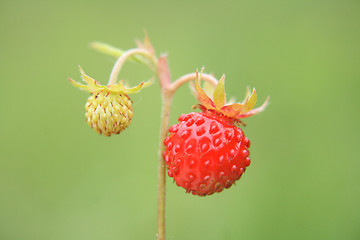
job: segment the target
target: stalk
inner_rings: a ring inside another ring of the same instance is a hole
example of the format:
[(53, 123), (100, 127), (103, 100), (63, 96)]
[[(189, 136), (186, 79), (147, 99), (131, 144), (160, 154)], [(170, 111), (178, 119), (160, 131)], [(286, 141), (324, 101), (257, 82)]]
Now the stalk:
[[(152, 61), (155, 65), (156, 67), (157, 61), (147, 50), (137, 48), (135, 49), (131, 49), (125, 52), (119, 57), (114, 66), (110, 75), (110, 79), (109, 80), (108, 85), (115, 85), (117, 81), (118, 77), (118, 76), (123, 65), (127, 59), (137, 55), (142, 55)], [(151, 67), (150, 68), (153, 70)]]
[(159, 161), (158, 170), (158, 213), (157, 240), (165, 240), (165, 205), (166, 183), (166, 165), (163, 159), (162, 154), (165, 149), (163, 142), (167, 135), (167, 131), (169, 127), (169, 122), (171, 106), (172, 98), (173, 94), (169, 94), (163, 93), (162, 96), (162, 109), (161, 118), (160, 133), (160, 137), (158, 157)]
[[(171, 83), (170, 74), (167, 62), (166, 56), (161, 56), (158, 60), (153, 53), (145, 49), (139, 48), (132, 49), (125, 51), (113, 48), (105, 44), (99, 43), (93, 43), (92, 47), (102, 52), (112, 55), (120, 56), (117, 60), (112, 70), (108, 84), (109, 85), (115, 85), (117, 82), (118, 76), (123, 65), (127, 60), (136, 60), (148, 66), (157, 76), (161, 87), (162, 101), (161, 123), (160, 130), (158, 160), (158, 188), (157, 231), (157, 240), (165, 240), (165, 205), (166, 183), (166, 165), (161, 154), (165, 151), (165, 147), (163, 143), (167, 135), (167, 131), (169, 127), (169, 123), (172, 99), (177, 89), (184, 84), (195, 80), (197, 76), (197, 73), (191, 73), (183, 76)], [(201, 79), (210, 83), (215, 86), (218, 84), (216, 78), (208, 74), (202, 74)], [(150, 61), (143, 61), (146, 59)]]
[[(159, 79), (162, 90), (162, 111), (161, 115), (160, 136), (159, 148), (158, 157), (159, 162), (158, 169), (158, 213), (157, 240), (165, 240), (165, 206), (166, 184), (166, 165), (162, 156), (165, 149), (165, 145), (163, 143), (167, 135), (167, 131), (169, 127), (170, 114), (173, 95), (180, 86), (188, 82), (196, 79), (196, 73), (185, 75), (177, 80), (171, 84), (169, 74), (163, 74), (158, 71), (158, 76), (166, 75), (165, 79)], [(202, 74), (202, 79), (216, 85), (217, 81), (213, 76), (206, 74)], [(167, 64), (165, 64), (165, 67), (159, 69), (163, 69), (164, 72), (168, 72)]]

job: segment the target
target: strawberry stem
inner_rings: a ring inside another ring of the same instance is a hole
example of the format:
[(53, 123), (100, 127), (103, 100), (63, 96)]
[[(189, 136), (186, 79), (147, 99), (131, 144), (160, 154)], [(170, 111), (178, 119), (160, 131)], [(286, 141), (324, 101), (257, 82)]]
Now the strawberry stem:
[(157, 231), (158, 229), (157, 238), (159, 240), (165, 240), (165, 204), (166, 182), (166, 165), (163, 159), (162, 154), (165, 150), (165, 146), (163, 143), (167, 135), (167, 131), (169, 127), (169, 121), (170, 115), (171, 105), (173, 94), (168, 94), (165, 92), (163, 92), (162, 97), (162, 110), (161, 117), (160, 134), (159, 149), (158, 156), (159, 160), (158, 171), (158, 224)]
[[(188, 82), (191, 82), (195, 80), (197, 76), (197, 74), (195, 73), (189, 73), (191, 74), (187, 74), (179, 78), (175, 81), (169, 86), (168, 91), (172, 92), (173, 93), (182, 85)], [(201, 80), (202, 80), (206, 81), (215, 86), (216, 86), (218, 82), (216, 78), (213, 76), (212, 75), (203, 73), (202, 75), (201, 73)]]
[[(149, 67), (157, 76), (160, 84), (162, 97), (162, 107), (158, 159), (159, 163), (158, 170), (158, 193), (157, 240), (165, 240), (165, 204), (166, 182), (166, 165), (161, 154), (165, 151), (165, 146), (163, 143), (166, 137), (169, 126), (170, 115), (172, 99), (179, 87), (188, 82), (193, 82), (198, 77), (197, 73), (190, 73), (179, 78), (175, 81), (171, 83), (169, 68), (167, 62), (166, 56), (161, 56), (158, 60), (152, 50), (151, 42), (147, 42), (148, 47), (139, 45), (140, 48), (136, 48), (125, 51), (111, 47), (110, 45), (99, 43), (93, 43), (91, 47), (101, 52), (114, 56), (119, 57), (116, 62), (112, 70), (108, 84), (109, 85), (115, 85), (117, 82), (118, 76), (123, 65), (127, 60), (134, 60), (142, 63)], [(201, 79), (208, 82), (213, 85), (216, 86), (218, 82), (216, 78), (209, 74), (202, 74)]]
[[(167, 131), (169, 127), (170, 113), (171, 109), (171, 105), (173, 97), (176, 91), (179, 87), (188, 82), (196, 80), (196, 73), (187, 74), (181, 77), (171, 84), (171, 82), (169, 69), (165, 58), (164, 61), (159, 61), (158, 72), (158, 76), (160, 84), (162, 96), (162, 110), (161, 117), (160, 134), (159, 151), (158, 156), (159, 160), (158, 173), (158, 229), (157, 240), (165, 240), (165, 204), (166, 182), (166, 165), (162, 155), (165, 149), (164, 141), (167, 135)], [(208, 74), (203, 74), (202, 76), (203, 80), (210, 82), (212, 84), (216, 85), (217, 81), (214, 77)]]
[[(157, 60), (148, 50), (137, 48), (133, 49), (131, 49), (126, 51), (119, 57), (114, 66), (110, 75), (110, 79), (109, 80), (108, 85), (115, 85), (117, 82), (118, 76), (123, 65), (127, 59), (133, 57), (131, 56), (140, 55), (144, 56), (147, 58), (152, 61), (152, 62), (156, 67), (158, 62)], [(154, 70), (153, 68), (150, 69)]]

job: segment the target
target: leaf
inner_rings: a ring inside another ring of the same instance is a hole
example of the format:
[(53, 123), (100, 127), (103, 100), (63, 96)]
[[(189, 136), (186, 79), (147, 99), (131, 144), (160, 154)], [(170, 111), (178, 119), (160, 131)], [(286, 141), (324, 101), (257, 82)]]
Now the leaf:
[(144, 81), (142, 82), (138, 85), (134, 87), (130, 88), (124, 88), (123, 92), (127, 94), (135, 93), (139, 91), (143, 86), (144, 85)]
[(244, 104), (237, 103), (233, 103), (235, 104), (227, 105), (221, 108), (221, 112), (225, 115), (232, 118), (238, 116), (241, 111), (244, 107)]
[(82, 80), (88, 84), (90, 88), (94, 88), (96, 89), (99, 85), (99, 83), (94, 79), (85, 74), (83, 70), (80, 66), (79, 64), (78, 68), (79, 66), (79, 72), (80, 70)]
[(267, 106), (269, 102), (270, 97), (267, 97), (267, 98), (263, 104), (259, 107), (246, 112), (235, 117), (238, 118), (236, 119), (249, 117), (251, 116), (258, 113), (262, 112)]
[(117, 48), (114, 47), (108, 44), (100, 42), (92, 42), (91, 44), (90, 42), (90, 47), (97, 51), (116, 58), (120, 57), (124, 52), (124, 50)]
[(108, 85), (107, 88), (114, 92), (119, 92), (119, 93), (124, 91), (125, 90), (125, 86), (123, 84), (123, 80), (120, 80), (117, 84), (113, 85)]
[(246, 88), (246, 92), (244, 100), (244, 102), (249, 98), (251, 93), (250, 88), (248, 85)]
[[(91, 44), (90, 42), (90, 47), (99, 52), (113, 57), (118, 58), (123, 55), (125, 51), (121, 49), (117, 48), (105, 43), (99, 42), (92, 42)], [(140, 55), (134, 55), (129, 58), (130, 61), (141, 63), (146, 65), (150, 65), (150, 64), (149, 60), (146, 59)]]
[(92, 89), (88, 88), (90, 87), (86, 85), (83, 85), (77, 82), (70, 78), (68, 78), (68, 79), (72, 85), (76, 87), (81, 89), (82, 90), (89, 92), (93, 92)]
[(149, 38), (146, 30), (144, 30), (145, 36), (144, 40), (144, 44), (147, 50), (153, 55), (154, 55), (154, 51), (155, 52), (152, 44)]
[(134, 87), (130, 88), (126, 88), (124, 87), (122, 91), (123, 92), (126, 94), (131, 94), (139, 92), (143, 87), (146, 87), (152, 84), (153, 82), (154, 76), (152, 79), (146, 82), (142, 82), (138, 85)]
[(254, 88), (252, 93), (250, 97), (248, 97), (244, 103), (245, 107), (240, 113), (240, 114), (243, 113), (250, 111), (256, 104), (257, 98), (257, 96), (255, 88)]
[(87, 85), (83, 85), (79, 83), (78, 83), (70, 78), (68, 79), (72, 84), (74, 86), (86, 91), (93, 93), (105, 88), (104, 86), (99, 85), (99, 83), (94, 79), (86, 75), (83, 70), (79, 64), (79, 72), (80, 70), (82, 80), (87, 83)]
[(136, 41), (138, 48), (144, 49), (150, 52), (151, 55), (154, 55), (155, 52), (151, 42), (149, 38), (146, 30), (144, 30), (145, 38), (144, 36), (144, 40), (142, 43), (140, 40), (136, 40)]
[(196, 95), (197, 98), (200, 103), (201, 104), (208, 109), (215, 109), (215, 107), (214, 103), (206, 94), (200, 86), (199, 80), (200, 82), (201, 75), (201, 73), (199, 77), (198, 69), (196, 72), (195, 89), (197, 94)]
[(225, 90), (224, 85), (225, 75), (223, 75), (219, 81), (214, 91), (214, 93), (213, 97), (214, 103), (217, 109), (219, 109), (225, 105), (225, 100), (226, 102), (225, 95)]
[(208, 96), (212, 96), (214, 95), (215, 87), (214, 85), (207, 81), (206, 80), (203, 84), (202, 88), (206, 94)]
[(158, 65), (157, 67), (158, 77), (160, 82), (160, 86), (165, 89), (168, 88), (171, 83), (170, 74), (168, 66), (167, 57), (168, 56), (164, 55), (162, 57), (161, 55), (158, 61)]

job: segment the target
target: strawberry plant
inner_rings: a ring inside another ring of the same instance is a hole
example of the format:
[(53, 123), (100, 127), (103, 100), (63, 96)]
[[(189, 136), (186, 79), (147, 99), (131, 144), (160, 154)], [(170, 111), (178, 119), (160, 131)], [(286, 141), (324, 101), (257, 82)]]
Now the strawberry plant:
[[(225, 77), (223, 76), (219, 81), (211, 75), (204, 73), (204, 67), (202, 71), (185, 75), (172, 82), (166, 56), (157, 57), (152, 45), (146, 35), (144, 42), (137, 42), (138, 47), (126, 51), (98, 42), (90, 44), (94, 49), (104, 53), (118, 58), (112, 70), (108, 84), (103, 86), (94, 79), (86, 75), (83, 70), (79, 67), (82, 79), (87, 85), (81, 84), (71, 79), (68, 80), (75, 86), (91, 94), (85, 106), (85, 115), (88, 125), (98, 133), (107, 136), (118, 134), (128, 127), (133, 116), (132, 101), (128, 95), (137, 93), (144, 87), (150, 86), (153, 80), (142, 82), (137, 86), (130, 88), (125, 87), (122, 82), (117, 79), (124, 63), (129, 60), (136, 61), (145, 65), (153, 71), (155, 77), (160, 83), (162, 98), (162, 113), (160, 127), (160, 133), (158, 175), (158, 219), (157, 240), (165, 240), (165, 186), (166, 174), (188, 193), (200, 196), (212, 195), (232, 186), (235, 181), (239, 180), (250, 163), (249, 153), (250, 141), (244, 134), (240, 126), (245, 124), (239, 120), (248, 117), (263, 111), (268, 103), (268, 99), (259, 107), (254, 109), (257, 99), (255, 88), (251, 93), (249, 88), (243, 103), (226, 103), (225, 92)], [(179, 122), (169, 128), (169, 117), (173, 97), (178, 88), (186, 83), (190, 83), (194, 89), (194, 93), (199, 103), (196, 107), (202, 112), (193, 112), (179, 115)], [(205, 81), (207, 92), (213, 92), (213, 99), (207, 95), (201, 85), (201, 81)]]

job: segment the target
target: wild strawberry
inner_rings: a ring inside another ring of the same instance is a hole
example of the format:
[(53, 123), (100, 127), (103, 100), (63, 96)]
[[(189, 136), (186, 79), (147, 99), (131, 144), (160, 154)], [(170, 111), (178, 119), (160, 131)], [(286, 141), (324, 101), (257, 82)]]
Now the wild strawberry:
[(239, 119), (247, 117), (262, 111), (266, 107), (268, 100), (259, 108), (251, 110), (255, 105), (257, 96), (254, 88), (251, 96), (249, 90), (243, 103), (237, 103), (225, 106), (224, 75), (214, 90), (214, 96), (212, 101), (199, 85), (199, 77), (197, 77), (195, 84), (195, 88), (202, 112), (199, 113), (195, 112), (184, 114), (179, 117), (179, 123), (169, 128), (170, 135), (164, 140), (165, 148), (163, 155), (168, 168), (168, 175), (173, 178), (177, 185), (186, 189), (186, 192), (201, 196), (210, 195), (216, 192), (220, 192), (225, 188), (231, 187), (234, 182), (240, 178), (250, 164), (249, 151), (250, 141), (245, 136), (242, 130), (235, 125), (240, 123)]
[(86, 111), (86, 120), (89, 126), (93, 128), (97, 132), (106, 136), (110, 136), (112, 134), (119, 134), (123, 130), (127, 128), (131, 121), (133, 114), (132, 103), (128, 95), (124, 94), (104, 91), (100, 91), (91, 95), (88, 99), (85, 107)]
[(75, 86), (83, 90), (90, 92), (91, 96), (89, 97), (85, 106), (86, 113), (85, 116), (89, 126), (93, 128), (97, 132), (106, 136), (110, 136), (113, 134), (118, 134), (122, 131), (127, 128), (130, 123), (133, 116), (132, 102), (127, 94), (136, 93), (144, 86), (148, 86), (151, 82), (141, 82), (138, 86), (131, 88), (124, 87), (121, 81), (115, 85), (102, 86), (97, 81), (86, 75), (79, 65), (81, 77), (88, 85), (83, 85), (78, 83), (71, 79), (68, 80)]

